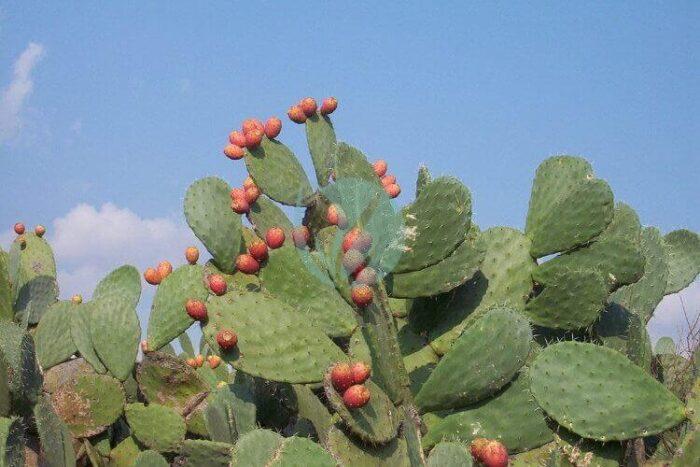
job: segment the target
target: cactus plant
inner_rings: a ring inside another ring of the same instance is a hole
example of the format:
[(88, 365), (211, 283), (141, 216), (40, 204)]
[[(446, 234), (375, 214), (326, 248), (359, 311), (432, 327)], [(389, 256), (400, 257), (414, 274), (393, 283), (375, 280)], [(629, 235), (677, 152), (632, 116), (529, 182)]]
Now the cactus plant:
[[(400, 190), (384, 161), (371, 164), (360, 150), (337, 139), (331, 116), (338, 102), (330, 97), (319, 107), (307, 97), (288, 112), (292, 121), (304, 124), (316, 189), (295, 154), (281, 142), (279, 119), (248, 120), (228, 138), (225, 153), (250, 174), (243, 187), (233, 189), (225, 180), (211, 176), (194, 182), (184, 196), (184, 218), (212, 257), (202, 265), (196, 248), (187, 248), (187, 264), (174, 268), (166, 260), (144, 276), (156, 289), (139, 357), (140, 324), (135, 309), (141, 298), (140, 274), (131, 266), (120, 266), (99, 282), (90, 300), (59, 301), (55, 262), (43, 228), (27, 234), (23, 225), (9, 252), (0, 255), (0, 465), (22, 465), (26, 446), (33, 446), (50, 465), (324, 465), (473, 465), (484, 459), (472, 460), (469, 443), (488, 437), (508, 449), (514, 465), (619, 465), (627, 452), (644, 445), (647, 459), (686, 465), (698, 450), (698, 360), (677, 354), (672, 342), (661, 340), (653, 353), (646, 325), (663, 296), (686, 288), (700, 272), (700, 240), (694, 232), (679, 230), (663, 235), (654, 227), (643, 227), (631, 206), (615, 201), (612, 190), (583, 158), (562, 155), (546, 159), (536, 171), (524, 231), (502, 226), (481, 230), (472, 220), (472, 194), (459, 180), (419, 168), (415, 200), (399, 210), (392, 200)], [(304, 209), (303, 226), (296, 226), (278, 204)], [(348, 368), (347, 385), (334, 384), (333, 368)], [(198, 325), (203, 335), (197, 349), (186, 333)]]

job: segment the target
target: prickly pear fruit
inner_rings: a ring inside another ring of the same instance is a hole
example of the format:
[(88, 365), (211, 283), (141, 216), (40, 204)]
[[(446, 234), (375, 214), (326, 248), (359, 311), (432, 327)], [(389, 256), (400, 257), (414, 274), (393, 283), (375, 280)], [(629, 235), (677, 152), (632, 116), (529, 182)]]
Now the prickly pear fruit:
[(247, 200), (243, 197), (244, 198), (238, 198), (232, 199), (231, 204), (231, 208), (235, 213), (240, 214), (244, 214), (250, 211), (250, 206)]
[(41, 237), (45, 234), (46, 230), (46, 228), (42, 225), (37, 225), (34, 230), (36, 236)]
[(351, 366), (347, 363), (340, 362), (334, 365), (331, 370), (331, 382), (336, 390), (340, 393), (344, 393), (353, 383), (353, 375)]
[(252, 177), (249, 176), (244, 180), (243, 185), (243, 190), (247, 189), (248, 188), (256, 185)]
[(390, 184), (390, 185), (384, 187), (386, 193), (388, 194), (391, 199), (398, 197), (401, 192), (400, 186), (397, 184)]
[(197, 369), (198, 368), (202, 366), (205, 359), (204, 358), (202, 354), (198, 355), (194, 358), (196, 365)]
[(323, 100), (320, 111), (321, 115), (327, 115), (331, 113), (337, 109), (338, 103), (337, 99), (333, 97), (328, 97)]
[(346, 252), (351, 249), (355, 249), (363, 253), (367, 253), (371, 247), (372, 239), (368, 233), (363, 231), (359, 227), (355, 227), (348, 232), (347, 232), (343, 239), (342, 246), (343, 251)]
[(239, 147), (245, 147), (246, 143), (246, 139), (244, 134), (243, 132), (234, 130), (229, 135), (229, 141), (230, 143)]
[(252, 241), (248, 248), (248, 251), (253, 258), (259, 262), (264, 261), (268, 256), (268, 248), (267, 244), (263, 241), (257, 238)]
[(476, 437), (471, 443), (470, 446), (470, 451), (472, 455), (475, 460), (480, 461), (481, 459), (484, 447), (488, 444), (489, 440), (485, 438)]
[(381, 177), (380, 178), (381, 185), (385, 187), (389, 185), (397, 183), (396, 182), (396, 177), (393, 175), (385, 175)]
[(342, 260), (343, 265), (348, 274), (355, 274), (360, 272), (364, 266), (364, 255), (357, 250), (351, 249), (344, 253)]
[(20, 222), (19, 222), (14, 225), (14, 232), (18, 235), (22, 235), (25, 233), (26, 229), (24, 224)]
[(211, 291), (216, 295), (220, 296), (226, 293), (227, 289), (227, 284), (223, 276), (219, 274), (213, 274), (208, 277), (208, 285)]
[(266, 232), (265, 239), (267, 244), (270, 249), (275, 249), (281, 247), (284, 243), (285, 239), (285, 235), (283, 229), (276, 227), (272, 227)]
[(244, 188), (245, 197), (246, 201), (250, 204), (254, 203), (259, 197), (261, 193), (259, 189), (256, 185), (252, 185)]
[(370, 392), (365, 386), (360, 384), (355, 385), (351, 386), (343, 393), (343, 401), (346, 407), (350, 409), (360, 408), (367, 404), (370, 398)]
[(75, 304), (81, 304), (83, 300), (82, 296), (80, 294), (76, 294), (71, 297), (71, 302)]
[(246, 137), (246, 148), (252, 149), (260, 145), (264, 136), (264, 131), (256, 128), (244, 134)]
[(235, 264), (237, 270), (245, 274), (253, 274), (257, 273), (260, 267), (258, 262), (252, 255), (248, 254), (242, 254), (237, 257)]
[(385, 160), (378, 160), (373, 163), (373, 168), (376, 175), (381, 178), (382, 177), (386, 174), (388, 166)]
[(187, 358), (185, 361), (187, 365), (193, 368), (196, 368), (197, 366), (196, 362), (194, 358)]
[(146, 282), (152, 285), (158, 285), (160, 282), (160, 278), (156, 269), (150, 267), (145, 270), (144, 274), (144, 278)]
[(244, 150), (240, 147), (236, 145), (230, 144), (224, 147), (224, 154), (230, 159), (234, 160), (238, 160), (244, 157)]
[(307, 116), (299, 105), (294, 105), (288, 109), (287, 115), (293, 122), (301, 124), (306, 122)]
[(304, 113), (307, 117), (311, 117), (315, 113), (317, 109), (317, 105), (316, 100), (310, 97), (306, 97), (300, 101), (299, 105)]
[(274, 139), (281, 133), (282, 123), (280, 119), (276, 117), (271, 117), (265, 122), (264, 132), (266, 136), (270, 139)]
[(214, 369), (218, 367), (221, 362), (221, 358), (219, 356), (215, 355), (210, 355), (208, 356), (207, 357), (207, 361), (210, 367), (210, 368)]
[(507, 448), (500, 442), (496, 440), (492, 440), (481, 438), (477, 438), (472, 442), (471, 447), (472, 456), (486, 467), (506, 467), (509, 463)]
[(342, 229), (347, 228), (347, 217), (343, 211), (338, 205), (333, 204), (328, 207), (326, 215), (326, 219), (331, 225), (335, 225)]
[(233, 188), (230, 192), (230, 197), (232, 200), (241, 199), (245, 199), (246, 197), (244, 188)]
[(188, 315), (193, 319), (199, 321), (205, 320), (207, 317), (207, 309), (205, 303), (199, 300), (189, 299), (186, 303), (185, 308)]
[(373, 293), (372, 288), (368, 286), (363, 284), (357, 284), (352, 287), (351, 292), (351, 297), (356, 306), (362, 308), (368, 306), (372, 302), (373, 298)]
[(264, 124), (258, 119), (250, 118), (243, 121), (242, 130), (244, 135), (256, 129), (264, 133)]
[(366, 267), (361, 270), (355, 275), (355, 281), (359, 284), (367, 285), (368, 286), (372, 286), (377, 284), (377, 274), (375, 270), (371, 267)]
[(140, 343), (141, 350), (145, 353), (150, 352), (150, 350), (149, 345), (147, 340), (142, 340)]
[(222, 350), (227, 351), (233, 349), (236, 345), (238, 339), (236, 333), (228, 329), (224, 329), (217, 333), (216, 338), (217, 343)]
[(351, 366), (352, 374), (353, 384), (362, 384), (370, 377), (371, 371), (370, 367), (363, 362), (356, 362)]
[(173, 269), (172, 265), (169, 261), (165, 260), (164, 260), (159, 263), (159, 264), (157, 268), (157, 271), (160, 281), (164, 280), (171, 273)]
[(199, 258), (199, 251), (196, 247), (192, 246), (189, 246), (185, 251), (185, 257), (188, 263), (193, 265), (196, 264)]
[(299, 226), (292, 231), (292, 238), (294, 243), (297, 248), (303, 248), (307, 246), (310, 238), (310, 232), (307, 226)]

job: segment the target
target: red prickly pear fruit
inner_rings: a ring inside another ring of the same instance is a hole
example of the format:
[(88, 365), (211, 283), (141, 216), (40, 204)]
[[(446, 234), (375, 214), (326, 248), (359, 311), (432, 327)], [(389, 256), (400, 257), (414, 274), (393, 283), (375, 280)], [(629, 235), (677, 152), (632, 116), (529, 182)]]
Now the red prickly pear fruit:
[(146, 282), (152, 285), (158, 285), (160, 282), (160, 278), (156, 269), (150, 267), (145, 270), (144, 274), (144, 278)]
[(237, 270), (245, 274), (253, 274), (257, 273), (260, 267), (258, 262), (252, 255), (248, 254), (242, 254), (237, 257), (235, 264)]
[(245, 191), (243, 188), (233, 188), (230, 192), (230, 198), (233, 200), (240, 199), (244, 199), (246, 198)]
[(300, 124), (305, 123), (307, 117), (301, 107), (297, 105), (293, 105), (288, 109), (287, 114), (291, 121)]
[(347, 217), (342, 209), (337, 205), (333, 204), (328, 207), (326, 215), (326, 219), (331, 225), (335, 225), (342, 229), (347, 228)]
[(386, 161), (382, 160), (378, 160), (373, 163), (373, 168), (376, 175), (381, 178), (382, 177), (386, 174), (388, 166), (387, 165)]
[(233, 145), (235, 145), (239, 147), (245, 147), (246, 143), (246, 140), (245, 135), (243, 132), (234, 130), (229, 135), (229, 142)]
[(219, 274), (213, 274), (208, 277), (208, 284), (209, 288), (215, 295), (220, 296), (225, 294), (227, 290), (227, 284), (223, 276)]
[(284, 244), (285, 238), (285, 233), (281, 228), (277, 227), (271, 227), (266, 233), (265, 239), (267, 244), (270, 249), (275, 249), (280, 247)]
[(192, 246), (189, 246), (185, 251), (185, 257), (188, 263), (192, 265), (196, 264), (199, 258), (199, 251), (196, 247)]
[(346, 252), (355, 246), (355, 244), (361, 232), (361, 229), (357, 227), (354, 227), (344, 235), (341, 247), (342, 247), (343, 252)]
[(244, 189), (245, 197), (246, 201), (250, 204), (254, 203), (259, 197), (261, 193), (259, 189), (256, 185), (252, 185), (252, 186), (247, 187)]
[(346, 407), (350, 409), (354, 409), (363, 407), (369, 402), (370, 398), (370, 392), (365, 386), (360, 384), (355, 385), (351, 386), (343, 393), (343, 401)]
[(244, 180), (243, 185), (243, 190), (255, 186), (257, 186), (252, 178), (252, 177), (249, 176)]
[(199, 355), (198, 355), (194, 358), (196, 365), (197, 368), (201, 367), (203, 364), (205, 359), (204, 358), (201, 354)]
[(292, 231), (292, 238), (294, 243), (297, 248), (303, 248), (307, 246), (309, 242), (310, 238), (310, 232), (307, 226), (299, 226)]
[(248, 201), (244, 198), (236, 198), (231, 201), (231, 208), (235, 213), (240, 214), (244, 214), (249, 212), (250, 208)]
[(172, 265), (169, 261), (165, 260), (163, 260), (158, 264), (157, 271), (160, 281), (164, 280), (165, 278), (171, 274), (173, 269)]
[(262, 130), (256, 128), (244, 134), (246, 135), (246, 147), (250, 149), (255, 148), (260, 145), (265, 134), (263, 130)]
[(300, 101), (299, 106), (307, 117), (310, 117), (316, 113), (317, 105), (316, 100), (310, 97), (306, 97)]
[(369, 267), (365, 267), (355, 275), (355, 280), (357, 283), (369, 286), (377, 285), (377, 276), (376, 272), (373, 268)]
[(42, 225), (37, 225), (34, 230), (36, 236), (42, 238), (46, 231), (46, 228)]
[(342, 363), (337, 363), (332, 367), (330, 376), (332, 384), (336, 391), (343, 394), (353, 383), (352, 367), (347, 363), (340, 362)]
[(344, 253), (342, 259), (342, 263), (344, 267), (348, 274), (356, 274), (360, 272), (365, 265), (364, 262), (364, 257), (362, 253), (355, 249), (350, 249)]
[(390, 175), (385, 175), (380, 177), (380, 181), (383, 187), (396, 183), (396, 178), (394, 175), (388, 174)]
[(260, 239), (255, 238), (248, 247), (248, 251), (253, 258), (259, 262), (264, 261), (268, 256), (268, 247), (266, 243)]
[(83, 300), (82, 296), (78, 294), (76, 294), (71, 297), (71, 302), (75, 304), (81, 304)]
[(185, 361), (187, 365), (193, 368), (196, 368), (197, 366), (196, 362), (194, 358), (187, 358)]
[(225, 147), (223, 152), (229, 159), (234, 160), (238, 160), (244, 157), (244, 150), (240, 147), (236, 145), (230, 144)]
[(373, 300), (373, 293), (372, 289), (368, 286), (363, 284), (359, 284), (353, 286), (351, 290), (351, 297), (355, 305), (361, 308), (368, 306)]
[(186, 311), (189, 316), (193, 319), (199, 321), (204, 321), (207, 317), (207, 309), (205, 303), (199, 300), (192, 299), (188, 299), (185, 306)]
[(370, 367), (363, 362), (357, 362), (351, 365), (353, 384), (361, 384), (365, 382), (370, 377), (371, 371)]
[(401, 187), (397, 184), (390, 184), (384, 188), (389, 197), (393, 199), (394, 198), (398, 197), (401, 192)]
[(480, 462), (486, 467), (507, 467), (509, 463), (508, 452), (506, 447), (500, 442), (496, 440), (488, 440), (486, 444), (481, 449), (481, 455)]
[(320, 111), (321, 115), (327, 115), (331, 113), (337, 109), (338, 103), (337, 99), (333, 97), (328, 97), (323, 100)]
[(470, 451), (473, 458), (477, 461), (481, 461), (483, 454), (484, 447), (489, 443), (489, 439), (478, 437), (473, 439), (470, 445)]
[(140, 345), (142, 352), (146, 353), (150, 351), (149, 345), (147, 340), (142, 340), (140, 343)]
[(220, 357), (216, 355), (210, 355), (208, 356), (207, 357), (207, 361), (211, 369), (214, 369), (218, 367), (222, 361)]
[(344, 237), (342, 245), (343, 252), (346, 252), (351, 249), (355, 249), (363, 253), (367, 253), (371, 247), (372, 239), (369, 233), (363, 231), (359, 228), (355, 227), (348, 232)]
[(18, 235), (22, 235), (25, 233), (26, 229), (24, 224), (20, 222), (19, 222), (14, 225), (14, 232)]
[(264, 124), (258, 119), (250, 118), (243, 121), (242, 128), (243, 134), (246, 135), (253, 130), (259, 130), (264, 133)]
[(276, 117), (270, 117), (266, 122), (264, 128), (264, 132), (266, 136), (270, 139), (274, 139), (281, 133), (282, 123), (280, 119)]
[(216, 335), (216, 339), (217, 343), (222, 350), (227, 351), (232, 349), (236, 346), (238, 339), (236, 333), (227, 329), (219, 331)]

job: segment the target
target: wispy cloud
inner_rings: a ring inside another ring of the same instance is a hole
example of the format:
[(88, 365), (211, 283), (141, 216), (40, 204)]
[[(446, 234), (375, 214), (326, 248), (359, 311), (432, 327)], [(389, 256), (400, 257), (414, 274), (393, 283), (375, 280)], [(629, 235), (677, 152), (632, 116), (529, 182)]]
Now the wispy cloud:
[(0, 100), (0, 144), (16, 136), (22, 126), (22, 111), (26, 100), (33, 90), (33, 86), (32, 73), (35, 67), (44, 55), (44, 47), (40, 44), (31, 42), (15, 62), (12, 81), (9, 84), (3, 91)]

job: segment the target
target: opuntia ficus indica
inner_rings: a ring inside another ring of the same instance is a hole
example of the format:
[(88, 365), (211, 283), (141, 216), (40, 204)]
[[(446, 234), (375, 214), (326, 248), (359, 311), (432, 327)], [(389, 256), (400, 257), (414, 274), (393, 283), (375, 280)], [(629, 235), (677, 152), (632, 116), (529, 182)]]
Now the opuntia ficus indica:
[(145, 270), (143, 275), (146, 282), (151, 285), (158, 285), (160, 282), (160, 277), (158, 274), (157, 270), (154, 268), (150, 267)]
[(46, 228), (42, 225), (37, 225), (34, 230), (36, 236), (42, 238), (46, 231)]
[(321, 115), (326, 115), (330, 114), (335, 111), (338, 105), (338, 100), (334, 97), (328, 97), (323, 100), (320, 111)]
[(219, 274), (213, 274), (208, 277), (208, 284), (209, 288), (215, 295), (220, 296), (225, 294), (227, 290), (227, 284), (223, 276)]
[(232, 144), (237, 146), (241, 148), (246, 146), (246, 139), (244, 134), (242, 131), (238, 131), (234, 130), (229, 135), (229, 142)]
[(288, 109), (287, 114), (291, 121), (300, 124), (305, 122), (307, 118), (306, 114), (304, 112), (300, 106), (294, 105)]
[(307, 117), (314, 115), (317, 109), (317, 105), (316, 100), (310, 97), (306, 97), (300, 101), (299, 106)]
[(373, 169), (376, 175), (381, 178), (385, 175), (388, 167), (386, 161), (382, 160), (378, 160), (373, 163)]
[(218, 345), (222, 350), (227, 351), (231, 350), (237, 345), (238, 339), (236, 333), (231, 330), (225, 329), (220, 331), (216, 335), (216, 341)]
[(205, 303), (199, 300), (193, 299), (188, 299), (185, 306), (187, 314), (193, 319), (199, 321), (205, 320), (207, 317), (207, 309)]
[(362, 384), (370, 377), (371, 371), (370, 367), (362, 361), (353, 363), (351, 367), (353, 384)]
[(196, 247), (192, 246), (189, 246), (185, 251), (185, 257), (187, 262), (192, 265), (196, 264), (199, 258), (199, 251)]
[(350, 409), (355, 409), (360, 408), (364, 406), (369, 402), (370, 398), (370, 390), (363, 385), (359, 384), (356, 384), (349, 387), (343, 394), (343, 401), (346, 407)]
[(283, 230), (279, 227), (272, 227), (266, 232), (265, 239), (267, 244), (270, 249), (275, 249), (280, 248), (284, 244), (285, 238), (285, 234)]
[(292, 231), (292, 238), (294, 243), (297, 248), (304, 248), (308, 245), (310, 238), (310, 230), (305, 226), (299, 226)]
[(260, 266), (257, 260), (250, 254), (240, 254), (236, 259), (235, 264), (237, 270), (245, 274), (254, 274), (258, 272)]
[(234, 160), (239, 160), (243, 158), (245, 154), (244, 150), (240, 147), (236, 145), (232, 144), (227, 144), (224, 149), (224, 153), (229, 159)]
[(332, 384), (336, 391), (342, 394), (353, 384), (353, 374), (351, 365), (345, 362), (336, 363), (332, 368), (330, 376)]
[(351, 297), (354, 304), (360, 308), (363, 308), (369, 305), (373, 300), (373, 293), (372, 288), (367, 285), (363, 284), (355, 284), (351, 289)]
[(22, 235), (25, 233), (26, 229), (24, 224), (20, 222), (14, 224), (13, 228), (15, 233), (18, 235)]
[(260, 239), (256, 239), (258, 238), (252, 240), (248, 248), (248, 251), (252, 257), (259, 262), (264, 261), (268, 256), (268, 247), (266, 243)]
[(282, 123), (280, 119), (276, 117), (270, 117), (265, 124), (264, 131), (267, 138), (272, 139), (276, 138), (280, 134), (282, 126)]
[(169, 261), (165, 260), (163, 260), (158, 264), (157, 271), (158, 276), (160, 281), (164, 280), (167, 277), (171, 274), (173, 269), (172, 265)]

